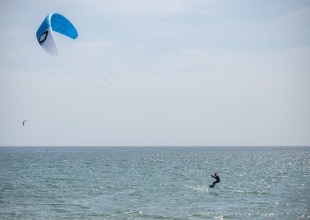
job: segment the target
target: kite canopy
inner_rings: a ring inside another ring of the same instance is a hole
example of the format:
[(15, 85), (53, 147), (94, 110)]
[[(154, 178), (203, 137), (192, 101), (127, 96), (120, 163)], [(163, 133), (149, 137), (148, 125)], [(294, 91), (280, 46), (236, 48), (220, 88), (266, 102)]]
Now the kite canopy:
[(71, 22), (66, 18), (60, 14), (56, 13), (52, 13), (46, 16), (46, 17), (37, 31), (36, 36), (39, 43), (46, 52), (52, 55), (56, 56), (58, 53), (56, 43), (53, 32), (57, 32), (66, 36), (70, 38), (75, 39), (79, 36), (77, 31)]

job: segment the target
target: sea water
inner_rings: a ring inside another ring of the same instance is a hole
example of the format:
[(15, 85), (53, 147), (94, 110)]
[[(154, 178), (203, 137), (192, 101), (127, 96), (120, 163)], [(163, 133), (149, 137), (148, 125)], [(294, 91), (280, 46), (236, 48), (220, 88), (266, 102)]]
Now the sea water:
[[(209, 148), (200, 147), (166, 148), (158, 147), (92, 148), (88, 147), (70, 148), (5, 148), (1, 147), (0, 152), (0, 219), (282, 219), (303, 219), (310, 218), (310, 148), (255, 148), (217, 147)], [(212, 189), (208, 186), (214, 181), (210, 175), (217, 171), (222, 181)]]

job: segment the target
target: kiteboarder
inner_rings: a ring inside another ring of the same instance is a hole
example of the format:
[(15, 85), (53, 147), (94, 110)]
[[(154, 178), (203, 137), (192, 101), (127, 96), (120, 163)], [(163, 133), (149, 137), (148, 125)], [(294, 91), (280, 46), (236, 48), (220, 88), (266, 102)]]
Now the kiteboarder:
[(215, 184), (220, 182), (220, 177), (216, 174), (218, 173), (214, 173), (213, 176), (211, 173), (211, 177), (217, 180), (213, 182), (210, 186), (212, 189), (215, 185)]
[(22, 123), (23, 126), (25, 126), (25, 123), (29, 121), (28, 120), (24, 120)]

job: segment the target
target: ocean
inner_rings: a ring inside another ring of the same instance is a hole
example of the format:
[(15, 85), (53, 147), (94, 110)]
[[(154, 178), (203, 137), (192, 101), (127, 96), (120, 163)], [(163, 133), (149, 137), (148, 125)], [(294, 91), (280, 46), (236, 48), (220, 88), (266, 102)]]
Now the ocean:
[[(310, 148), (294, 147), (101, 147), (0, 147), (0, 219), (155, 219), (284, 219), (310, 219)], [(219, 174), (221, 181), (213, 188), (208, 187), (214, 181), (210, 175), (215, 172)]]

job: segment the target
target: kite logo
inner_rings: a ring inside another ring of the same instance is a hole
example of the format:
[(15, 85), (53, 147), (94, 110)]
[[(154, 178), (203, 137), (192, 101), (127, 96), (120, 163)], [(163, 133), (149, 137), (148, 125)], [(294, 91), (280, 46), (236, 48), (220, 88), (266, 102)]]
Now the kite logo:
[(39, 41), (40, 45), (41, 44), (46, 40), (48, 35), (48, 31), (43, 32), (40, 36)]

